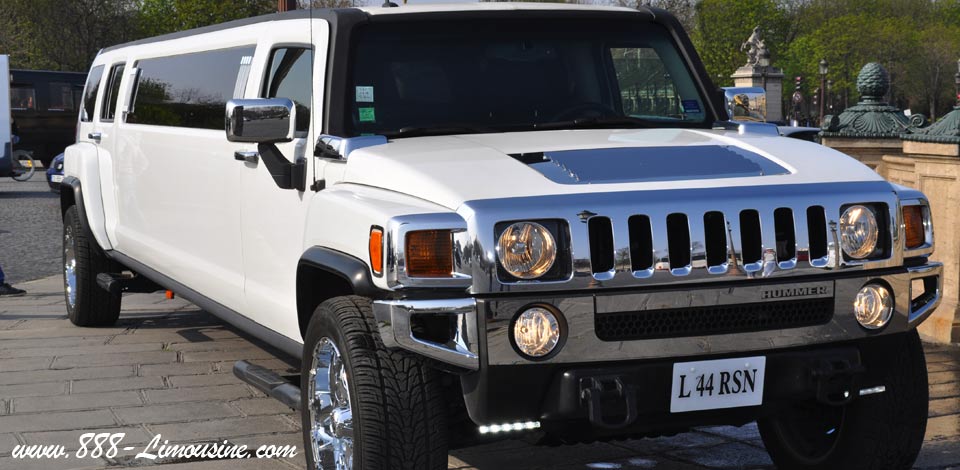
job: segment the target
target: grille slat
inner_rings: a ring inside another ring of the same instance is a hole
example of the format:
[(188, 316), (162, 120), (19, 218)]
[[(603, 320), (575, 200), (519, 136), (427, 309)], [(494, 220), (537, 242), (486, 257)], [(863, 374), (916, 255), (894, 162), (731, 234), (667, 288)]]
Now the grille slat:
[(601, 341), (623, 341), (672, 337), (685, 337), (784, 329), (820, 325), (830, 322), (834, 312), (834, 299), (830, 297), (813, 299), (794, 299), (786, 301), (722, 305), (640, 311), (600, 313), (595, 315), (595, 333)]

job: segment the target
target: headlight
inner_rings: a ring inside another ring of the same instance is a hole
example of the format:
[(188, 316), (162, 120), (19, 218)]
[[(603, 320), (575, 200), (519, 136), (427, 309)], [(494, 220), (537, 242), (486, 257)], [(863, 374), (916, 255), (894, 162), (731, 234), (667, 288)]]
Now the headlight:
[(524, 310), (516, 319), (513, 326), (513, 338), (518, 349), (524, 354), (532, 358), (541, 358), (551, 353), (557, 346), (560, 340), (560, 323), (556, 315), (551, 311), (543, 307), (536, 306)]
[(854, 310), (857, 321), (864, 327), (868, 329), (877, 329), (886, 325), (892, 316), (894, 303), (893, 298), (888, 289), (883, 286), (876, 284), (868, 284), (859, 291), (854, 302)]
[(871, 209), (862, 205), (854, 205), (847, 208), (843, 213), (840, 219), (839, 228), (843, 251), (849, 256), (856, 259), (864, 259), (876, 250), (879, 237), (879, 230), (876, 217)]
[(514, 277), (521, 279), (536, 279), (547, 273), (552, 267), (556, 259), (557, 247), (553, 235), (542, 225), (532, 222), (519, 222), (511, 225), (504, 230), (500, 236), (497, 247), (498, 257), (503, 268)]

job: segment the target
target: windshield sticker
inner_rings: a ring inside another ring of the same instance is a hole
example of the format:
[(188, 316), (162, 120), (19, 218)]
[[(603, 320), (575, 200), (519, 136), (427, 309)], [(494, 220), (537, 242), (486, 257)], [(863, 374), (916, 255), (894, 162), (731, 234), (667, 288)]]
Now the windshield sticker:
[(370, 103), (374, 102), (374, 86), (356, 86), (356, 96), (355, 101), (358, 103)]
[(700, 113), (701, 109), (698, 100), (682, 100), (682, 107), (685, 113)]
[(363, 108), (359, 108), (359, 122), (375, 122), (375, 111), (373, 107), (365, 107)]

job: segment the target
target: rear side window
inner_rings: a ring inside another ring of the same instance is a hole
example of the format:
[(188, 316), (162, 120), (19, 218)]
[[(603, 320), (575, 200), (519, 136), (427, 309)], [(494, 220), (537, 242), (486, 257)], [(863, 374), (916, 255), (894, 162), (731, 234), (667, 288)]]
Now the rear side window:
[(124, 64), (118, 64), (113, 66), (109, 75), (105, 93), (101, 107), (101, 121), (112, 121), (115, 116), (121, 81), (125, 67)]
[(97, 92), (103, 72), (104, 66), (100, 65), (93, 68), (90, 72), (88, 76), (84, 91), (83, 100), (83, 107), (80, 118), (81, 122), (91, 122), (93, 118)]
[(246, 81), (246, 74), (239, 74), (242, 65), (248, 67), (254, 51), (254, 46), (249, 46), (141, 60), (137, 64), (140, 74), (134, 101), (134, 112), (128, 115), (127, 122), (132, 123), (179, 127), (223, 130), (225, 105), (228, 100), (242, 95)]
[(276, 48), (272, 53), (268, 73), (261, 96), (265, 98), (287, 98), (293, 101), (296, 107), (296, 131), (305, 133), (309, 129), (311, 106), (312, 76), (312, 49), (299, 47)]

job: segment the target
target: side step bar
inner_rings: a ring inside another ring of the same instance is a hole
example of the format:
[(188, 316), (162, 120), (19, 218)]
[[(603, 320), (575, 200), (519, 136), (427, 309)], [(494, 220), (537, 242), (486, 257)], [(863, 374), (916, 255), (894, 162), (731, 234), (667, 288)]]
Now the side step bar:
[(236, 362), (233, 368), (233, 372), (236, 377), (293, 409), (299, 411), (301, 404), (301, 389), (278, 374), (261, 366), (255, 365), (243, 360)]
[(113, 295), (119, 295), (124, 292), (135, 293), (152, 293), (163, 289), (162, 287), (149, 280), (142, 276), (126, 273), (98, 273), (96, 279), (98, 286)]

